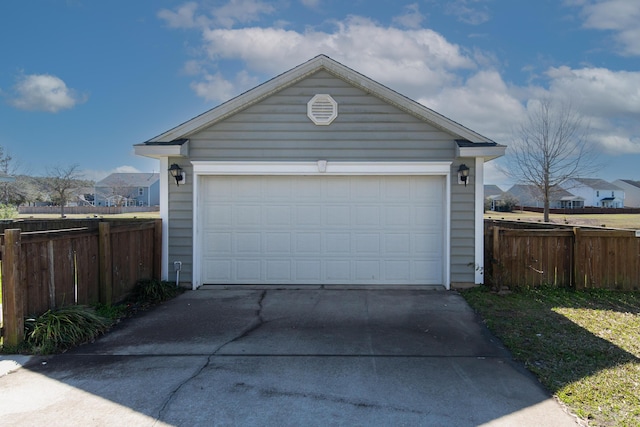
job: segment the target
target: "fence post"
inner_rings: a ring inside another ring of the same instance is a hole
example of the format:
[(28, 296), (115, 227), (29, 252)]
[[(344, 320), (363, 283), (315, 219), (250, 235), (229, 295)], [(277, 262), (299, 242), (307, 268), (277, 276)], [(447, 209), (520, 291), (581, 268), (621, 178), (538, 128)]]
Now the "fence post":
[(578, 289), (578, 262), (577, 258), (578, 250), (578, 238), (580, 230), (579, 227), (573, 227), (573, 243), (572, 247), (571, 268), (571, 272), (573, 277), (571, 285), (576, 289)]
[(2, 285), (3, 296), (2, 307), (3, 311), (4, 347), (16, 347), (24, 340), (24, 291), (22, 284), (20, 267), (21, 255), (21, 229), (9, 229), (5, 231), (5, 244), (4, 255), (2, 265)]
[(157, 280), (161, 280), (162, 260), (162, 219), (154, 219), (154, 231), (153, 254), (153, 278)]
[(494, 224), (492, 228), (492, 250), (490, 264), (491, 262), (491, 276), (490, 281), (487, 277), (488, 282), (494, 285), (498, 283), (502, 284), (500, 276), (501, 273), (500, 268), (499, 258), (500, 254), (500, 241), (499, 236), (500, 228)]
[(99, 229), (99, 299), (101, 303), (109, 305), (112, 304), (113, 292), (113, 271), (112, 264), (111, 243), (110, 224), (107, 222), (99, 222)]

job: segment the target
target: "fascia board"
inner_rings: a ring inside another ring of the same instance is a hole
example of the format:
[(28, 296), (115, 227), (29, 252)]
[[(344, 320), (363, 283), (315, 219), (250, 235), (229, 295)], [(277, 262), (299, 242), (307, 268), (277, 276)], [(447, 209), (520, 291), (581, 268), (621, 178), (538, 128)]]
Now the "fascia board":
[(189, 143), (188, 141), (180, 145), (177, 144), (173, 145), (138, 144), (134, 145), (134, 150), (136, 155), (153, 158), (176, 157), (188, 157), (189, 151)]
[(480, 157), (485, 158), (485, 161), (491, 160), (505, 155), (506, 150), (506, 146), (500, 145), (489, 147), (485, 146), (477, 147), (456, 147), (456, 157), (466, 157), (475, 158)]

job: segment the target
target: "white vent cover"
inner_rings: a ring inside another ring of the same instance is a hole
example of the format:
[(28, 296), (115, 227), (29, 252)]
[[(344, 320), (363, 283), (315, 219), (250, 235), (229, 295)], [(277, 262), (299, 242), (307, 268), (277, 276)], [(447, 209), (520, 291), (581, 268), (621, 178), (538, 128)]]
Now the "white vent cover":
[(307, 103), (307, 116), (317, 125), (329, 125), (334, 121), (338, 114), (336, 101), (328, 94), (317, 94)]

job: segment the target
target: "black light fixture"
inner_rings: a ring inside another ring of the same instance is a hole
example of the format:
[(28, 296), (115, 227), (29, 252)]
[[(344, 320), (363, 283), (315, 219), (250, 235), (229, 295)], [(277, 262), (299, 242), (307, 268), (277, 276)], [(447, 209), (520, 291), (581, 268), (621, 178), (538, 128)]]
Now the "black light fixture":
[(178, 187), (180, 182), (184, 181), (184, 174), (183, 170), (178, 164), (174, 163), (173, 163), (168, 170), (170, 174), (176, 180), (176, 184)]
[(459, 181), (463, 182), (465, 186), (466, 187), (468, 180), (470, 168), (465, 165), (467, 164), (461, 164), (459, 167), (458, 171)]

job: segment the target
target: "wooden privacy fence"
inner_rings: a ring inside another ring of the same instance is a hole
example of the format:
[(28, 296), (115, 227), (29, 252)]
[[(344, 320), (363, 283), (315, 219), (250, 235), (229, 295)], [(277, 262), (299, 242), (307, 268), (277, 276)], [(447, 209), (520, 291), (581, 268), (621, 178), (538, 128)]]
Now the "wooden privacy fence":
[(123, 300), (138, 281), (144, 279), (160, 278), (161, 246), (161, 220), (97, 221), (90, 226), (68, 229), (28, 232), (23, 232), (19, 229), (6, 229), (0, 237), (2, 245), (2, 287), (3, 333), (5, 345), (18, 345), (23, 339), (25, 316), (36, 316), (52, 308), (73, 304), (114, 303)]
[(578, 289), (594, 288), (624, 290), (636, 290), (640, 288), (640, 238), (636, 236), (636, 231), (587, 228), (527, 229), (510, 229), (495, 222), (485, 221), (485, 283), (489, 285), (502, 286), (520, 286), (531, 287), (543, 285), (570, 287)]

